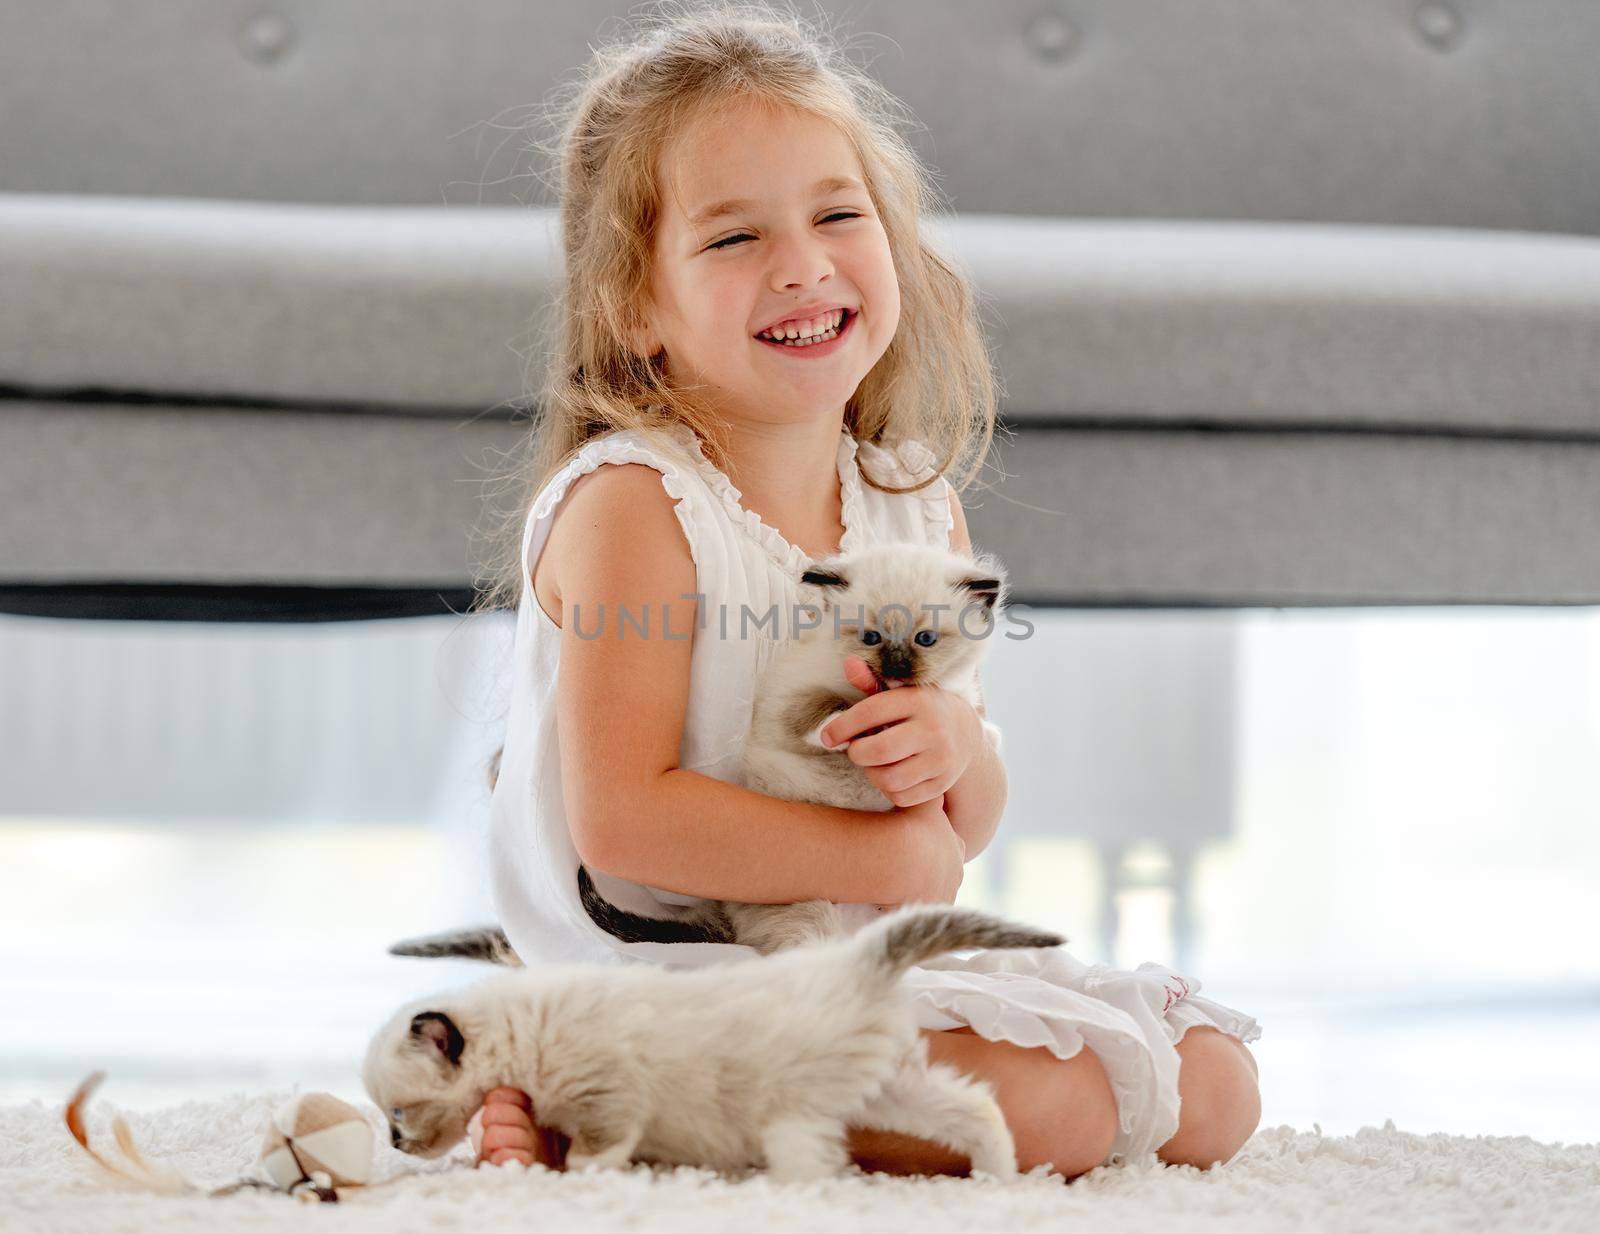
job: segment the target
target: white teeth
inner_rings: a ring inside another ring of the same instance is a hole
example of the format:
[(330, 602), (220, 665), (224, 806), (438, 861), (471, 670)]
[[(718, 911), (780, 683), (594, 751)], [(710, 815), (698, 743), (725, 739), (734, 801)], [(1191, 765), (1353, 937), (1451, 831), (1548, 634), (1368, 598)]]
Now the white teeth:
[(758, 337), (764, 337), (779, 341), (818, 337), (830, 331), (836, 330), (842, 322), (843, 310), (836, 310), (820, 317), (796, 322), (789, 322), (762, 332)]
[(828, 341), (839, 336), (837, 330), (829, 330), (822, 334), (798, 340), (791, 339), (783, 341), (782, 346), (796, 348), (802, 348)]

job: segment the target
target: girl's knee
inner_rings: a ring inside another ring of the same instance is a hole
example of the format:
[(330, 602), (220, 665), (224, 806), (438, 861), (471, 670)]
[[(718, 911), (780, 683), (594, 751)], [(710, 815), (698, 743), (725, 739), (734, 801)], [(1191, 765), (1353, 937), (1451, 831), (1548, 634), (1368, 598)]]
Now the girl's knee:
[[(1052, 1072), (1034, 1112), (1034, 1157), (1050, 1162), (1061, 1175), (1071, 1179), (1105, 1163), (1118, 1133), (1118, 1104), (1100, 1058), (1085, 1044), (1073, 1058), (1062, 1060), (1050, 1055)], [(1029, 1169), (1034, 1162), (1023, 1166), (1019, 1159), (1019, 1168)]]
[(1015, 1142), (1018, 1168), (1024, 1172), (1045, 1163), (1069, 1179), (1097, 1167), (1107, 1159), (1118, 1130), (1118, 1112), (1114, 1093), (1098, 1056), (1086, 1046), (1070, 1059), (1061, 1059), (1044, 1047), (1024, 1048), (1005, 1042), (992, 1042), (964, 1029), (928, 1033), (930, 1060), (948, 1063), (969, 1076), (989, 1082)]
[(1204, 1169), (1229, 1160), (1244, 1146), (1259, 1125), (1261, 1109), (1259, 1088), (1253, 1063), (1238, 1042), (1217, 1030), (1200, 1025), (1187, 1031), (1176, 1047), (1181, 1059), (1179, 1080), (1180, 1104), (1178, 1132), (1157, 1150), (1159, 1158), (1169, 1164), (1188, 1164)]

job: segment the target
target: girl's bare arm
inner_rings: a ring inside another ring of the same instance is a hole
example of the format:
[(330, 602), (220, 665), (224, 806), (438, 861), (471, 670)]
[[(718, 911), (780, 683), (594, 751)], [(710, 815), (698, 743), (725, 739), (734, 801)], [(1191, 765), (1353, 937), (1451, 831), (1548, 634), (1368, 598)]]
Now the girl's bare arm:
[[(965, 843), (968, 861), (973, 859), (988, 846), (998, 828), (1009, 793), (1007, 772), (998, 752), (986, 739), (974, 753), (973, 760), (964, 774), (946, 793), (946, 808), (953, 825)], [(953, 523), (949, 545), (954, 552), (971, 553), (970, 535), (962, 507), (953, 490), (949, 494)], [(985, 716), (980, 683), (978, 713)]]
[[(909, 888), (926, 884), (907, 863), (927, 860), (900, 811), (874, 813), (779, 800), (678, 767), (690, 681), (690, 650), (697, 614), (695, 565), (658, 472), (641, 464), (604, 465), (575, 484), (546, 543), (562, 604), (558, 729), (565, 802), (575, 845), (587, 865), (623, 878), (690, 895), (765, 904), (824, 897), (840, 902), (895, 903), (914, 897)], [(622, 607), (634, 618), (619, 638)], [(647, 613), (649, 636), (639, 634), (639, 615)], [(713, 614), (706, 636), (718, 628)]]

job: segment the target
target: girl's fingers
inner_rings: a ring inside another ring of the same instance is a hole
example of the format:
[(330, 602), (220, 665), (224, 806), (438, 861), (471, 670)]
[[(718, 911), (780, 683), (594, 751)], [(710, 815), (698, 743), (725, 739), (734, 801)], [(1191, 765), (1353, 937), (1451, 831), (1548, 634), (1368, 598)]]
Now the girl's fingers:
[(526, 1152), (531, 1155), (535, 1147), (534, 1133), (531, 1129), (501, 1126), (490, 1126), (484, 1130), (482, 1155), (487, 1156), (501, 1149), (513, 1149)]
[(843, 740), (856, 738), (871, 729), (896, 725), (916, 713), (919, 707), (914, 691), (895, 689), (862, 699), (830, 720), (826, 726), (828, 736), (833, 739), (833, 747), (837, 748)]
[(932, 766), (930, 757), (926, 755), (917, 755), (886, 766), (873, 768), (871, 777), (880, 791), (886, 793), (907, 791), (915, 787), (934, 784), (937, 770)]
[(939, 780), (930, 778), (919, 783), (904, 791), (901, 804), (896, 807), (903, 809), (929, 801), (938, 799), (944, 792)]
[(481, 1163), (499, 1167), (509, 1161), (514, 1160), (526, 1167), (531, 1167), (534, 1163), (534, 1158), (531, 1152), (513, 1149), (501, 1149), (483, 1156)]
[(862, 767), (885, 767), (919, 755), (922, 739), (913, 724), (897, 723), (872, 734), (855, 737), (844, 752), (851, 761)]
[(482, 1123), (485, 1128), (497, 1127), (518, 1127), (532, 1130), (533, 1120), (529, 1111), (517, 1106), (501, 1103), (485, 1105), (483, 1111)]
[(863, 659), (854, 656), (845, 658), (845, 674), (848, 683), (868, 695), (876, 693), (879, 689), (875, 675)]

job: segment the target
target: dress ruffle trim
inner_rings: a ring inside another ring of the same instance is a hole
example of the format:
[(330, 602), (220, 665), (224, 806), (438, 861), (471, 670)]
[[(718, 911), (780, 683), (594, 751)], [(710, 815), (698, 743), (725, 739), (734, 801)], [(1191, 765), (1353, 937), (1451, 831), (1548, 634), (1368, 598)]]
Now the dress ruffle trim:
[[(728, 476), (707, 458), (697, 435), (686, 425), (678, 424), (670, 430), (682, 446), (686, 457), (736, 525), (741, 527), (788, 575), (796, 577), (815, 560), (785, 539), (777, 529), (764, 522), (757, 513), (743, 506), (741, 493)], [(860, 477), (857, 462), (857, 442), (847, 434), (841, 433), (837, 457), (837, 470), (841, 487), (841, 517), (845, 532), (840, 548), (845, 552), (853, 551), (865, 518), (862, 506)]]

